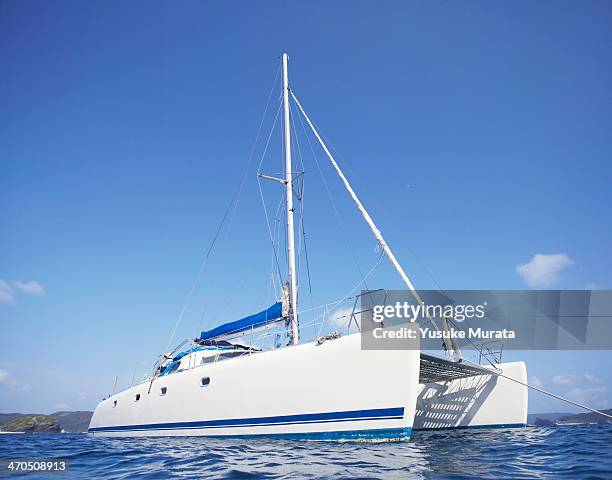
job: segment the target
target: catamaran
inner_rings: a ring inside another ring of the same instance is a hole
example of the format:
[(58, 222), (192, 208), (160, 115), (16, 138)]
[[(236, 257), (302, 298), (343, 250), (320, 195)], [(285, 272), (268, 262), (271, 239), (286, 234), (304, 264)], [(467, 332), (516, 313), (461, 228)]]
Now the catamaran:
[[(360, 333), (321, 335), (308, 342), (300, 341), (295, 235), (294, 202), (296, 183), (292, 155), (291, 104), (308, 125), (372, 233), (378, 245), (411, 293), (421, 302), (414, 286), (328, 148), (321, 135), (289, 86), (287, 53), (281, 55), (283, 130), (283, 178), (278, 178), (258, 173), (259, 177), (280, 182), (284, 187), (284, 206), (286, 221), (286, 278), (278, 301), (263, 311), (203, 332), (196, 338), (189, 339), (159, 358), (151, 375), (140, 383), (105, 398), (96, 407), (88, 431), (93, 435), (116, 436), (273, 436), (299, 439), (381, 441), (407, 440), (416, 429), (500, 426), (524, 426), (527, 421), (527, 403), (526, 368), (523, 362), (506, 363), (494, 362), (487, 367), (465, 362), (458, 347), (452, 342), (445, 343), (446, 357), (429, 354), (416, 349), (362, 350)], [(259, 333), (276, 341), (271, 348), (259, 348), (246, 338)], [(274, 329), (286, 330), (287, 345), (281, 346), (278, 335), (270, 337)]]

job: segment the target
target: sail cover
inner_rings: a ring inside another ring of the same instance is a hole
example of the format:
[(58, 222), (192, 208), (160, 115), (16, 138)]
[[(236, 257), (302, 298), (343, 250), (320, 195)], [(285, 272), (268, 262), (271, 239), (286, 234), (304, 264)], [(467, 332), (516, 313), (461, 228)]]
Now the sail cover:
[(253, 315), (248, 316), (238, 320), (224, 324), (210, 330), (201, 332), (200, 339), (205, 340), (214, 338), (232, 333), (236, 333), (253, 328), (257, 328), (280, 318), (282, 318), (282, 302), (278, 302), (267, 309)]

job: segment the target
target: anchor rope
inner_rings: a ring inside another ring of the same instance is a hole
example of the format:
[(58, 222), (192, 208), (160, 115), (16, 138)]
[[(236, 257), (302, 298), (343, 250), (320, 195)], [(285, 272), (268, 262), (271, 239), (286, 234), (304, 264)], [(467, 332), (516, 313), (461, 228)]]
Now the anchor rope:
[[(546, 395), (584, 409), (601, 415), (608, 418), (612, 419), (612, 415), (607, 414), (601, 411), (561, 396), (532, 385), (528, 383), (524, 382), (503, 374), (503, 370), (497, 369), (491, 371), (491, 374), (498, 376), (532, 389)], [(463, 362), (472, 364), (472, 365), (481, 367), (479, 365), (466, 359), (463, 359)]]

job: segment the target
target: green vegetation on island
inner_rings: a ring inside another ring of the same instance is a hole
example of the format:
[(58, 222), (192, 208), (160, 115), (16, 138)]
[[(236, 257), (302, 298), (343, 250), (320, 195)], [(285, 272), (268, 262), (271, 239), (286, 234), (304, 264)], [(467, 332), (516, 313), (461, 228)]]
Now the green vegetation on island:
[[(612, 421), (610, 418), (595, 412), (585, 413), (577, 414), (559, 418), (556, 423), (559, 424), (586, 423), (612, 423)], [(608, 415), (612, 415), (612, 408), (607, 410), (601, 410), (601, 412)]]
[(50, 433), (69, 432), (86, 432), (92, 415), (92, 411), (61, 411), (49, 415), (35, 414), (24, 414), (14, 413), (0, 414), (0, 432)]
[[(574, 414), (566, 413), (557, 413), (535, 414), (530, 414), (528, 417), (528, 423), (532, 425), (541, 426), (566, 425), (579, 424), (606, 423), (612, 423), (610, 418), (595, 412), (591, 412), (587, 413)], [(602, 412), (608, 415), (612, 415), (612, 409), (602, 410)]]
[(39, 433), (57, 432), (61, 432), (62, 429), (58, 421), (53, 417), (45, 415), (26, 415), (13, 420), (0, 426), (0, 431), (7, 432)]

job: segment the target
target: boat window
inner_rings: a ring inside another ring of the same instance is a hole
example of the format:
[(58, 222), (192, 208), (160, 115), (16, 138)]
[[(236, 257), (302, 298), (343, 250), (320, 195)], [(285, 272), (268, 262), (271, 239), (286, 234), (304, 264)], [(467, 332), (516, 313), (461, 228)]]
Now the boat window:
[(161, 395), (166, 395), (167, 393), (167, 387), (161, 387), (160, 394)]
[(236, 357), (244, 355), (246, 353), (243, 351), (233, 351), (229, 352), (225, 352), (219, 355), (220, 359)]
[(244, 355), (246, 353), (243, 351), (231, 351), (227, 352), (223, 352), (216, 355), (201, 358), (201, 364), (212, 363), (221, 360), (227, 359)]
[(205, 377), (201, 378), (201, 386), (208, 386), (210, 383), (210, 377)]
[(117, 400), (114, 400), (113, 404), (113, 408), (115, 408), (117, 405)]
[(136, 402), (140, 400), (141, 395), (140, 394), (136, 394), (135, 399)]

